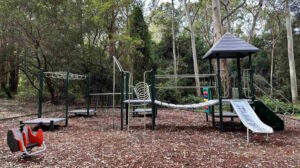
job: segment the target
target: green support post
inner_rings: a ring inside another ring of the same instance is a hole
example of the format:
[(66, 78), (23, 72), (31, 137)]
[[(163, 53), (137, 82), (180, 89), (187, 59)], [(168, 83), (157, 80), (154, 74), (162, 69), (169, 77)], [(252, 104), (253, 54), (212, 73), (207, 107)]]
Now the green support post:
[(121, 130), (123, 130), (123, 117), (124, 119), (123, 115), (124, 101), (124, 73), (122, 70), (121, 75), (120, 85), (121, 97)]
[(152, 130), (155, 130), (155, 119), (157, 115), (156, 107), (155, 102), (156, 97), (155, 84), (155, 70), (154, 68), (151, 72), (151, 94), (152, 92), (151, 96), (152, 110)]
[(38, 111), (38, 118), (41, 118), (42, 116), (42, 110), (43, 94), (43, 83), (44, 73), (42, 67), (40, 70), (40, 81), (39, 86), (40, 84), (39, 92), (39, 96)]
[[(203, 95), (204, 101), (206, 98), (206, 102), (207, 101), (211, 100), (211, 88), (207, 87), (203, 87)], [(211, 114), (211, 107), (207, 106), (204, 107), (204, 111), (206, 114), (206, 121), (208, 121), (208, 115)]]
[(220, 61), (219, 54), (217, 54), (217, 70), (218, 86), (218, 90), (219, 104), (219, 108), (220, 124), (220, 130), (223, 131), (223, 119), (222, 106), (222, 102), (221, 87), (221, 83), (220, 68)]
[[(129, 98), (129, 74), (127, 71), (126, 76), (126, 100), (130, 99)], [(129, 110), (129, 106), (130, 105), (126, 104), (126, 125), (128, 125), (128, 120)]]
[(238, 91), (239, 99), (242, 99), (242, 91), (241, 76), (241, 71), (240, 62), (240, 58), (237, 58), (237, 67), (238, 81)]
[[(212, 121), (212, 125), (215, 126), (215, 121), (214, 110), (214, 106), (212, 106), (211, 109)], [(209, 66), (210, 74), (213, 74), (213, 70), (212, 61), (213, 60), (209, 59)], [(210, 85), (213, 86), (213, 77), (210, 77)], [(211, 89), (211, 99), (213, 99), (213, 89)]]
[(89, 96), (90, 92), (90, 73), (88, 73), (87, 78), (87, 116), (91, 115), (90, 114), (90, 94)]
[(67, 70), (66, 82), (65, 86), (66, 84), (65, 88), (66, 86), (65, 90), (66, 94), (66, 105), (65, 120), (65, 125), (67, 128), (68, 124), (68, 113), (69, 99), (69, 70)]
[(250, 82), (251, 96), (252, 101), (254, 102), (255, 98), (255, 94), (254, 96), (255, 91), (253, 81), (253, 77), (254, 71), (252, 63), (252, 56), (249, 52), (249, 58), (250, 72)]

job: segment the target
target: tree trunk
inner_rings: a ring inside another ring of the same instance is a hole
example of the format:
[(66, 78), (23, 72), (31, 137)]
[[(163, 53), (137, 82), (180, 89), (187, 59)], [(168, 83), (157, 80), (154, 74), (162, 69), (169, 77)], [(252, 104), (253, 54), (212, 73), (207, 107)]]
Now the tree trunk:
[(12, 95), (10, 90), (8, 90), (10, 89), (6, 87), (8, 76), (7, 67), (6, 62), (3, 62), (0, 66), (0, 82), (1, 88), (6, 94), (8, 98), (12, 98)]
[(19, 69), (18, 56), (13, 54), (12, 56), (11, 54), (10, 63), (10, 72), (9, 87), (11, 91), (11, 92), (16, 93), (18, 88), (19, 76)]
[(255, 31), (254, 31), (255, 29), (257, 20), (260, 12), (262, 8), (263, 0), (259, 0), (258, 8), (256, 13), (255, 13), (253, 17), (253, 21), (250, 31), (249, 30), (248, 42), (250, 42), (250, 41), (254, 35)]
[(186, 18), (187, 18), (190, 30), (190, 32), (192, 47), (193, 60), (194, 72), (195, 76), (196, 88), (197, 96), (201, 96), (200, 83), (199, 76), (198, 78), (199, 72), (198, 67), (196, 50), (195, 39), (194, 31), (192, 21), (190, 14), (190, 2), (185, 2), (188, 0), (184, 0), (184, 2), (186, 13)]
[[(212, 0), (212, 11), (213, 15), (212, 16), (213, 20), (214, 34), (214, 43), (215, 43), (221, 38), (223, 33), (221, 21), (220, 5), (220, 1), (218, 0)], [(228, 68), (228, 63), (226, 59), (221, 59), (220, 62), (221, 75), (221, 79), (223, 84), (224, 92), (224, 97), (228, 97), (229, 95), (229, 91), (231, 83), (231, 81)]]
[(271, 87), (270, 96), (272, 99), (273, 93), (273, 78), (274, 64), (274, 57), (275, 43), (275, 37), (273, 37), (272, 41), (271, 56), (271, 63), (270, 78), (270, 83)]
[(231, 25), (230, 21), (229, 12), (228, 6), (229, 4), (229, 0), (224, 0), (224, 4), (225, 10), (227, 16), (226, 21), (227, 19), (227, 32), (231, 32)]
[(290, 0), (286, 0), (285, 4), (286, 18), (286, 28), (287, 32), (288, 50), (289, 67), (290, 71), (290, 80), (291, 84), (292, 102), (295, 103), (296, 103), (298, 95), (297, 88), (297, 84), (296, 73), (294, 57), (293, 44), (293, 38), (291, 22), (290, 14), (289, 1)]
[(173, 56), (173, 67), (175, 79), (175, 86), (177, 86), (177, 68), (176, 53), (176, 48), (175, 39), (176, 41), (175, 36), (176, 38), (175, 31), (175, 27), (174, 23), (175, 17), (174, 0), (172, 0), (172, 40)]

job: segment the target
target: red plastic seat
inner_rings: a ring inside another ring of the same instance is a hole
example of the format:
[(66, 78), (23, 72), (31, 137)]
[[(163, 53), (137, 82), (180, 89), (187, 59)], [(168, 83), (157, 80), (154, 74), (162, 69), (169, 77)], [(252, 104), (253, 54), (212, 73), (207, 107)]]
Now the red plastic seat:
[[(46, 148), (45, 144), (43, 140), (43, 132), (40, 128), (35, 135), (32, 132), (31, 128), (26, 126), (25, 128), (24, 126), (22, 133), (21, 133), (20, 129), (12, 129), (8, 131), (7, 136), (7, 142), (9, 147), (12, 152), (22, 152), (26, 155), (30, 156), (44, 151)], [(31, 149), (35, 147), (38, 146), (40, 147), (43, 146), (43, 149), (39, 151), (32, 153), (31, 154)]]

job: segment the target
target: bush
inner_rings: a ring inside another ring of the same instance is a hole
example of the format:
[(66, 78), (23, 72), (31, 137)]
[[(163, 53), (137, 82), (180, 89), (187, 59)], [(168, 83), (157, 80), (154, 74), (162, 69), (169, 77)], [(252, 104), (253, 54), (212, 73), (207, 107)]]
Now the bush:
[(185, 97), (183, 97), (182, 102), (185, 104), (189, 104), (198, 103), (202, 101), (202, 98), (194, 95), (188, 95)]
[[(282, 102), (281, 100), (277, 99), (271, 99), (265, 96), (263, 96), (262, 99), (263, 102), (275, 112), (278, 113), (285, 113), (285, 111), (289, 113), (293, 113), (293, 106), (289, 103)], [(296, 104), (295, 106), (294, 104), (294, 113), (299, 113), (300, 115), (300, 104)]]
[(179, 93), (174, 89), (162, 89), (159, 91), (159, 95), (158, 95), (160, 100), (165, 101), (172, 103), (176, 103), (175, 104), (179, 102), (180, 102), (181, 97)]

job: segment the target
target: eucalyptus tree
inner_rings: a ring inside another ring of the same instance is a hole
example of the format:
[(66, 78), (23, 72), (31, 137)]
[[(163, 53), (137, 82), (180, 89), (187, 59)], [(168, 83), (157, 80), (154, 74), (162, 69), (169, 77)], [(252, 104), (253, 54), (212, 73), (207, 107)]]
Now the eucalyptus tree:
[(288, 54), (290, 73), (290, 79), (292, 98), (292, 102), (295, 103), (296, 103), (298, 97), (297, 82), (296, 70), (295, 65), (294, 52), (293, 39), (292, 28), (290, 12), (289, 0), (286, 0), (285, 3), (285, 7), (286, 25), (287, 36), (288, 46)]
[(191, 38), (191, 43), (193, 58), (193, 63), (195, 79), (196, 86), (196, 90), (197, 96), (201, 96), (200, 83), (199, 76), (198, 78), (199, 72), (199, 70), (197, 58), (197, 54), (195, 40), (195, 36), (193, 24), (194, 20), (191, 16), (191, 4), (190, 0), (183, 0), (185, 8), (186, 17), (189, 27), (189, 31)]

